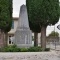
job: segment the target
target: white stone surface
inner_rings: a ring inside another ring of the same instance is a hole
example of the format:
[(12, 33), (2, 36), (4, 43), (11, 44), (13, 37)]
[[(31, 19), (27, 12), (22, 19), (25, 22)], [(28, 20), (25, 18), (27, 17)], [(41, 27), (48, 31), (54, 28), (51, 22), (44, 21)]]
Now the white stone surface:
[(1, 51), (0, 56), (0, 60), (60, 60), (60, 51), (58, 52), (53, 51), (51, 52), (19, 52), (11, 53), (13, 52), (9, 53), (2, 53)]
[(11, 30), (7, 33), (10, 34), (15, 34), (16, 28), (17, 30), (18, 21), (18, 17), (14, 18), (13, 17), (14, 26), (13, 30), (11, 27)]

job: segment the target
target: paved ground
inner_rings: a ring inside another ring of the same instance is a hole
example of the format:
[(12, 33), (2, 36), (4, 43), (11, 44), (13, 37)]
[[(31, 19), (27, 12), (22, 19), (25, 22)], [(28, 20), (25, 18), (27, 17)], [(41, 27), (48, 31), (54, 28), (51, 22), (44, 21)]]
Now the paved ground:
[(0, 60), (60, 60), (60, 51), (51, 51), (49, 52), (20, 52), (16, 53), (18, 52), (14, 53), (2, 53), (1, 51), (0, 56)]

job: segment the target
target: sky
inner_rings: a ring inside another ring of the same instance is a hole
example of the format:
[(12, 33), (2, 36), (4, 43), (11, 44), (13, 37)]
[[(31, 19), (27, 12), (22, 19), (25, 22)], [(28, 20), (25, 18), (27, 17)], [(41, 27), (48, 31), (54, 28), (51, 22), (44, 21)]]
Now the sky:
[[(26, 0), (13, 0), (13, 17), (19, 17), (20, 7), (21, 5), (26, 4)], [(50, 31), (55, 31), (56, 33), (56, 30), (59, 34), (60, 36), (60, 31), (57, 27), (60, 23), (60, 19), (59, 22), (58, 22), (53, 26), (48, 26), (46, 30), (46, 34), (47, 36), (52, 32)], [(55, 26), (55, 30), (54, 28)]]

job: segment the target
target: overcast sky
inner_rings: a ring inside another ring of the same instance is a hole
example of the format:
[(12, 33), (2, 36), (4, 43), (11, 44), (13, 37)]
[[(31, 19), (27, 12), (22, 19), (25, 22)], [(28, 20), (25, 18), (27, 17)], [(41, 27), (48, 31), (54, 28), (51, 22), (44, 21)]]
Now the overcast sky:
[(18, 17), (19, 15), (20, 7), (22, 4), (26, 4), (25, 1), (27, 0), (13, 0), (13, 17)]
[[(13, 17), (19, 17), (20, 6), (23, 4), (26, 4), (26, 0), (13, 0)], [(54, 26), (48, 26), (46, 32), (48, 33), (46, 35), (50, 34), (52, 30), (53, 31), (54, 30)], [(57, 29), (57, 27), (60, 23), (60, 19), (59, 21), (56, 25), (55, 23), (55, 31), (59, 32), (60, 34), (60, 30)]]

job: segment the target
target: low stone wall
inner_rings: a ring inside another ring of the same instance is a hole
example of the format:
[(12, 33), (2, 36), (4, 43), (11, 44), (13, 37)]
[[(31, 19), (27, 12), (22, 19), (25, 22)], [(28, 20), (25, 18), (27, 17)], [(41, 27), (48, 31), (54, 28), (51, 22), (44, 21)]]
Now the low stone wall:
[(56, 52), (52, 51), (54, 52), (19, 52), (11, 53), (13, 52), (9, 53), (2, 53), (1, 51), (0, 56), (0, 60), (60, 60), (60, 53), (59, 55), (60, 52)]

